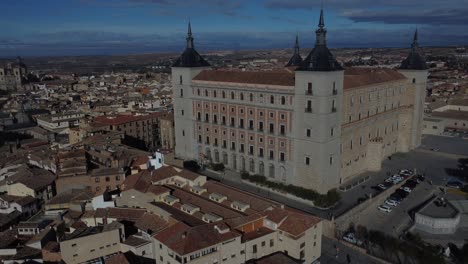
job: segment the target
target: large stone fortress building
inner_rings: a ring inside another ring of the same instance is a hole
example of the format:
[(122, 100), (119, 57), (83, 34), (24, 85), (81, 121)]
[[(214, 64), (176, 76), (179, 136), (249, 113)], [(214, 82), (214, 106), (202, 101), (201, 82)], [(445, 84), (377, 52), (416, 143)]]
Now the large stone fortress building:
[(211, 70), (209, 63), (195, 51), (190, 24), (187, 39), (187, 48), (173, 66), (172, 71), (174, 90), (174, 108), (176, 132), (176, 156), (181, 158), (224, 163), (228, 168), (266, 176), (270, 180), (307, 187), (325, 193), (367, 170), (379, 170), (383, 159), (396, 152), (406, 152), (420, 145), (424, 98), (428, 72), (425, 61), (419, 52), (416, 32), (410, 54), (398, 70), (380, 68), (376, 69), (353, 68), (343, 69), (327, 47), (323, 14), (322, 10), (316, 36), (315, 47), (304, 60), (300, 56), (297, 41), (294, 54), (283, 72), (234, 72)]
[(27, 68), (20, 57), (18, 57), (15, 63), (9, 63), (4, 66), (0, 65), (0, 90), (9, 91), (16, 91), (21, 89), (23, 84), (26, 82), (27, 74)]

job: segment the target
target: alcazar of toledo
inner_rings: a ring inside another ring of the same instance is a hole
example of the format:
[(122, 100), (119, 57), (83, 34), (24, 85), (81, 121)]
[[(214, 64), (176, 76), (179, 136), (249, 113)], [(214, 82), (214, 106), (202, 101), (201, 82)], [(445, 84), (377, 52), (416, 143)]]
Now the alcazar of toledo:
[(306, 187), (324, 193), (352, 179), (367, 170), (379, 170), (384, 159), (397, 152), (407, 152), (420, 145), (424, 102), (428, 71), (424, 58), (420, 53), (416, 31), (410, 53), (398, 69), (374, 68), (343, 68), (327, 47), (324, 19), (322, 10), (316, 34), (315, 47), (305, 59), (301, 58), (297, 41), (294, 54), (283, 71), (269, 72), (240, 72), (213, 70), (210, 65), (195, 49), (190, 24), (187, 39), (187, 47), (172, 67), (172, 80), (174, 87), (174, 108), (176, 132), (176, 156), (185, 159), (223, 163), (229, 169), (267, 176), (269, 180)]

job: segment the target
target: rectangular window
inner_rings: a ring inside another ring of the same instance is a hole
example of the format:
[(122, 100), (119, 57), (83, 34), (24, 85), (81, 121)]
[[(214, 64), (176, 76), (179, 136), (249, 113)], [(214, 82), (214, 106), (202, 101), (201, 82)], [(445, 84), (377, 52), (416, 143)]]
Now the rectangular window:
[(285, 161), (285, 153), (281, 152), (280, 155), (280, 161)]
[(257, 253), (257, 245), (253, 245), (253, 246), (252, 250), (254, 254)]
[(312, 84), (313, 83), (309, 82), (307, 88), (307, 93), (308, 95), (312, 95), (313, 93), (312, 88)]
[(274, 240), (272, 239), (270, 239), (270, 247), (273, 247), (274, 245)]
[(274, 124), (272, 123), (270, 123), (269, 133), (270, 131), (270, 133), (274, 133)]
[(311, 137), (311, 129), (307, 129), (306, 131), (306, 135), (307, 137)]
[(274, 151), (270, 150), (269, 155), (269, 157), (272, 161), (274, 158)]
[(261, 131), (262, 133), (263, 129), (263, 123), (261, 120), (259, 123), (259, 131)]
[(259, 148), (259, 156), (262, 157), (264, 156), (264, 152), (263, 148)]
[(312, 101), (310, 100), (307, 101), (307, 106), (305, 111), (309, 113), (313, 112), (312, 111)]
[(254, 153), (254, 147), (253, 146), (249, 146), (249, 154), (253, 155)]
[(179, 84), (183, 84), (183, 79), (181, 74), (179, 77)]
[(305, 163), (306, 165), (310, 165), (310, 158), (308, 157), (305, 158)]
[(242, 152), (243, 154), (244, 150), (244, 145), (242, 142), (240, 145), (240, 152)]
[(180, 97), (183, 97), (183, 89), (180, 89)]

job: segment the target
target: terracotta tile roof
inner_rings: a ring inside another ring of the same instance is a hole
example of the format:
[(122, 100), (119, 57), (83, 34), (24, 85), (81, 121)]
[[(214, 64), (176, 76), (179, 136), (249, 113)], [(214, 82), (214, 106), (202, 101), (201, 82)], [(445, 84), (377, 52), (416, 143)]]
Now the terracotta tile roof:
[(152, 242), (143, 239), (139, 237), (133, 235), (129, 237), (124, 241), (122, 242), (123, 244), (128, 245), (134, 247), (135, 247), (147, 244)]
[(168, 192), (170, 192), (170, 189), (163, 186), (157, 185), (150, 185), (147, 189), (147, 191), (145, 192), (154, 193), (152, 194), (159, 195)]
[(147, 120), (155, 118), (159, 118), (168, 114), (168, 112), (155, 112), (157, 113), (152, 113), (145, 115), (130, 115), (132, 114), (125, 115), (123, 114), (111, 116), (99, 116), (94, 119), (93, 122), (97, 124), (114, 125), (119, 125), (143, 120)]
[(265, 227), (261, 227), (253, 231), (245, 233), (242, 236), (242, 242), (250, 241), (264, 236), (275, 232), (275, 231)]
[(106, 259), (105, 262), (105, 264), (130, 264), (130, 263), (127, 259), (123, 253), (119, 253), (115, 255)]
[(229, 203), (233, 201), (239, 201), (243, 203), (247, 204), (255, 211), (263, 211), (271, 207), (276, 206), (280, 206), (280, 204), (270, 200), (265, 199), (259, 196), (253, 195), (249, 193), (239, 190), (217, 182), (212, 181), (208, 181), (202, 186), (206, 188), (209, 193), (219, 193), (224, 195), (228, 197)]
[(266, 211), (265, 213), (267, 217), (267, 219), (277, 224), (280, 224), (288, 215), (288, 211), (284, 209), (280, 208), (275, 208), (272, 210)]
[(287, 255), (282, 252), (276, 252), (266, 256), (265, 256), (257, 260), (252, 261), (251, 264), (296, 264), (305, 263), (301, 260), (297, 260)]
[(174, 189), (172, 195), (180, 199), (181, 204), (186, 204), (186, 203), (194, 205), (201, 208), (199, 209), (205, 213), (214, 213), (224, 218), (225, 219), (229, 219), (238, 217), (243, 216), (243, 214), (233, 209), (225, 207), (207, 199), (183, 190), (179, 189)]
[[(203, 70), (192, 80), (199, 81), (234, 83), (257, 84), (286, 86), (295, 87), (295, 73), (288, 70), (273, 72), (244, 72), (234, 71), (212, 70)], [(350, 68), (345, 70), (344, 85), (344, 89), (347, 89), (394, 81), (403, 80), (407, 77), (397, 71), (392, 69), (382, 68)]]
[(225, 223), (229, 226), (234, 229), (236, 229), (242, 226), (247, 224), (261, 219), (265, 217), (260, 214), (254, 214), (247, 216), (243, 216), (226, 220)]
[(160, 168), (151, 172), (151, 178), (152, 182), (156, 182), (176, 176), (179, 176), (193, 181), (194, 180), (202, 176), (200, 175), (195, 173), (184, 169), (180, 169), (172, 166), (164, 166)]
[(56, 177), (55, 175), (48, 171), (43, 169), (35, 168), (30, 168), (26, 166), (21, 166), (17, 171), (16, 175), (11, 176), (7, 179), (0, 181), (0, 186), (5, 185), (9, 182), (14, 183), (20, 183), (36, 191), (43, 189), (50, 185), (52, 185)]
[(107, 217), (110, 218), (118, 219), (119, 220), (136, 221), (142, 217), (146, 212), (146, 209), (123, 208), (122, 208), (106, 208), (107, 210)]
[(275, 72), (239, 72), (233, 71), (211, 70), (204, 70), (197, 75), (193, 80), (196, 81), (224, 82), (229, 83), (236, 83), (259, 84), (269, 85), (288, 86), (295, 86), (295, 74), (287, 71)]
[(290, 234), (294, 236), (298, 236), (305, 232), (307, 230), (320, 222), (321, 220), (320, 218), (312, 216), (299, 213), (291, 212), (290, 211), (287, 217), (287, 218), (283, 221), (279, 227), (279, 229)]
[(215, 229), (216, 224), (208, 224), (194, 227), (190, 227), (180, 222), (164, 230), (153, 237), (180, 255), (183, 256), (198, 250), (212, 246), (217, 244), (240, 236), (239, 233), (232, 231), (228, 231), (222, 234)]
[(153, 234), (158, 232), (166, 228), (175, 223), (176, 222), (172, 218), (168, 221), (157, 215), (150, 213), (145, 213), (143, 216), (138, 219), (135, 223), (135, 227), (150, 234)]
[(147, 163), (149, 159), (149, 158), (150, 157), (146, 156), (141, 155), (143, 156), (138, 156), (132, 163), (132, 167), (135, 166), (140, 166), (146, 164), (147, 164)]
[(406, 78), (404, 75), (395, 70), (387, 68), (350, 68), (345, 70), (344, 83), (344, 89), (350, 89), (365, 86), (373, 85), (381, 83), (396, 81), (405, 80)]

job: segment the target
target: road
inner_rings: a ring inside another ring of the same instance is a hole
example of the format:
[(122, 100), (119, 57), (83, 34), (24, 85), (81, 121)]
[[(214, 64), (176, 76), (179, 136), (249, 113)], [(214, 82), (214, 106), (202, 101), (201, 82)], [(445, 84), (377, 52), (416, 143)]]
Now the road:
[[(458, 168), (458, 159), (464, 157), (468, 157), (468, 141), (460, 138), (452, 138), (437, 136), (424, 136), (421, 147), (408, 153), (400, 153), (393, 155), (391, 160), (388, 159), (383, 161), (382, 168), (379, 172), (366, 172), (358, 177), (370, 176), (369, 180), (354, 188), (345, 192), (341, 192), (342, 198), (340, 202), (335, 208), (328, 210), (323, 210), (313, 207), (306, 203), (302, 203), (285, 197), (279, 194), (261, 189), (257, 187), (243, 183), (239, 173), (227, 170), (220, 175), (206, 171), (200, 172), (207, 176), (218, 180), (231, 186), (269, 198), (294, 208), (328, 219), (333, 215), (338, 216), (345, 212), (356, 205), (359, 198), (370, 194), (375, 195), (376, 191), (373, 187), (384, 181), (388, 174), (393, 174), (404, 168), (415, 169), (419, 173), (424, 173), (428, 181), (432, 181), (435, 186), (439, 185), (442, 186), (452, 177), (449, 173), (447, 169), (454, 169)], [(432, 151), (428, 151), (432, 148), (440, 148), (438, 152)]]

